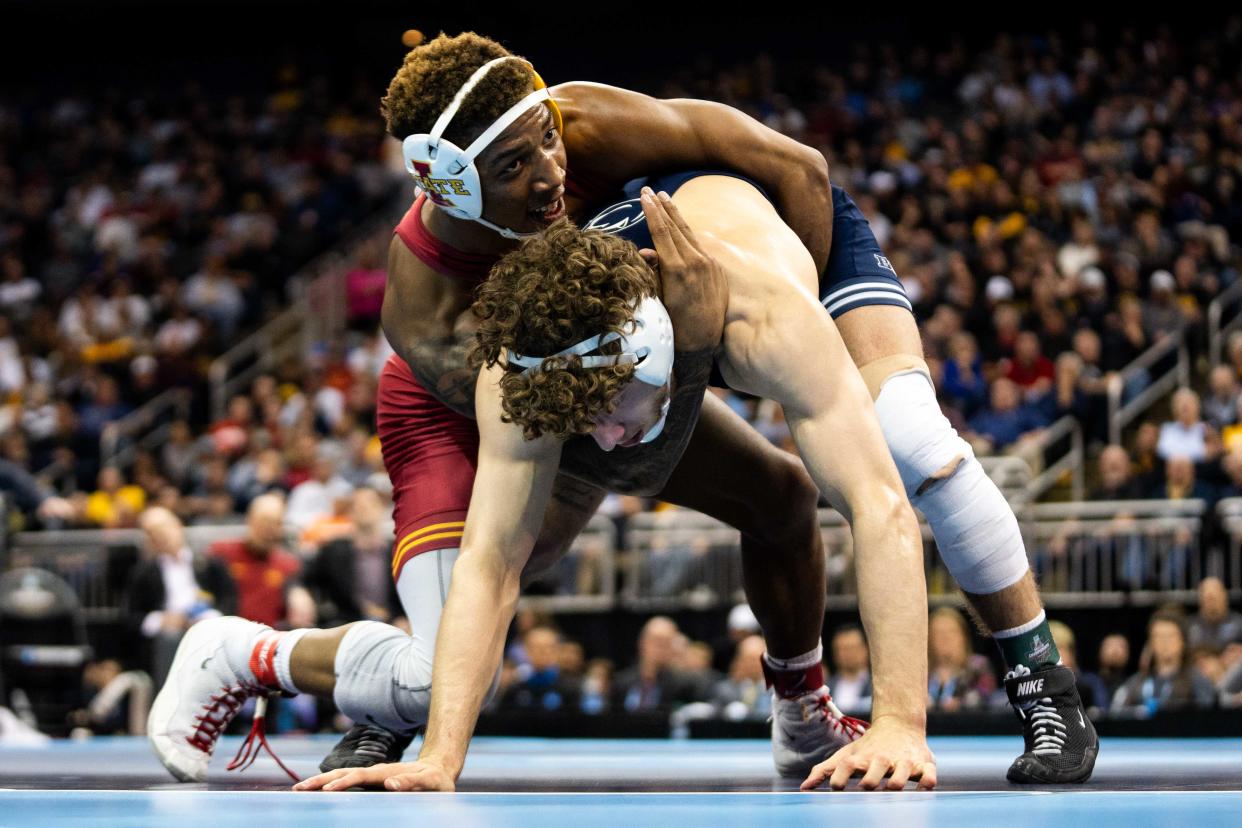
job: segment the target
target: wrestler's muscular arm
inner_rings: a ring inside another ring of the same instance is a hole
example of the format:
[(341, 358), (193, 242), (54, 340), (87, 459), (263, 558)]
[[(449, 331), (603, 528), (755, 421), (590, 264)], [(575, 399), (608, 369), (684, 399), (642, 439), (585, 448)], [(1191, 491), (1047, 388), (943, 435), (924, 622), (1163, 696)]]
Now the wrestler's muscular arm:
[(585, 180), (618, 183), (657, 172), (700, 168), (733, 170), (755, 181), (773, 198), (785, 223), (792, 228), (812, 255), (818, 273), (825, 269), (830, 248), (833, 219), (828, 164), (821, 153), (769, 128), (736, 109), (719, 103), (692, 99), (661, 100), (624, 89), (588, 82), (571, 82), (555, 86), (552, 91), (564, 114), (566, 147), (571, 171)]
[(818, 485), (850, 519), (856, 548), (860, 610), (871, 644), (874, 684), (873, 727), (863, 739), (846, 747), (816, 769), (805, 783), (812, 787), (831, 776), (832, 787), (843, 787), (853, 771), (864, 772), (863, 787), (877, 787), (891, 771), (890, 787), (900, 789), (913, 774), (926, 788), (935, 785), (935, 767), (925, 742), (926, 646), (926, 597), (921, 536), (874, 413), (870, 396), (831, 320), (812, 292), (817, 280), (809, 256), (771, 208), (750, 186), (733, 178), (699, 178), (680, 189), (673, 200), (709, 255), (718, 260), (728, 278), (730, 295), (721, 368), (732, 386), (781, 402), (802, 458)]
[(388, 278), (382, 309), (383, 330), (394, 351), (405, 361), (420, 384), (454, 412), (470, 417), (475, 417), (474, 399), (477, 371), (467, 366), (467, 355), (473, 339), (472, 333), (458, 328), (458, 320), (470, 310), (471, 294), (453, 281), (431, 270), (409, 251), (401, 239), (394, 235), (390, 244), (388, 264)]

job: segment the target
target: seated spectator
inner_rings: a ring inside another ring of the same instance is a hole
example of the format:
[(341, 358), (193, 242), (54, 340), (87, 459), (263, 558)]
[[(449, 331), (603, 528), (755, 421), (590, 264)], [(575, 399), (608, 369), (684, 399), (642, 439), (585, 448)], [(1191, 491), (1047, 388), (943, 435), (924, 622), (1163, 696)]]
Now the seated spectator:
[(960, 611), (951, 607), (941, 607), (931, 613), (929, 621), (929, 678), (928, 705), (930, 709), (949, 712), (981, 707), (996, 685), (985, 659), (981, 662), (971, 652), (971, 639), (967, 621)]
[(322, 545), (306, 567), (303, 584), (316, 598), (321, 626), (328, 627), (365, 619), (389, 622), (402, 613), (390, 568), (393, 540), (387, 506), (376, 491), (362, 487), (352, 495), (350, 513), (352, 528), (348, 534)]
[(311, 468), (311, 477), (293, 488), (290, 492), (286, 516), (287, 523), (299, 534), (310, 526), (317, 520), (334, 515), (336, 500), (350, 497), (353, 487), (336, 473), (334, 459), (329, 452), (320, 449), (317, 454)]
[(965, 417), (971, 417), (988, 400), (988, 386), (982, 371), (982, 362), (975, 339), (970, 333), (960, 332), (953, 336), (949, 344), (949, 358), (944, 361), (940, 386), (941, 392), (948, 400), (959, 408)]
[(1185, 709), (1190, 707), (1211, 708), (1216, 704), (1216, 692), (1211, 683), (1191, 669), (1188, 664), (1184, 621), (1180, 614), (1162, 610), (1154, 614), (1148, 626), (1148, 640), (1145, 653), (1146, 666), (1130, 678), (1117, 690), (1112, 703), (1113, 709), (1150, 714), (1160, 711)]
[(237, 609), (237, 591), (225, 565), (217, 559), (194, 554), (186, 542), (184, 526), (173, 513), (163, 507), (152, 507), (142, 513), (139, 520), (147, 555), (131, 573), (124, 601), (131, 628), (145, 644), (142, 666), (151, 676), (157, 689), (162, 686), (182, 635), (195, 622), (223, 614), (234, 614)]
[(1225, 425), (1221, 431), (1221, 445), (1224, 452), (1231, 452), (1242, 447), (1242, 393), (1237, 398), (1230, 424)]
[(872, 680), (869, 668), (869, 649), (863, 630), (858, 625), (850, 624), (834, 630), (830, 644), (833, 670), (828, 681), (834, 701), (841, 710), (850, 715), (864, 717), (869, 714), (872, 700)]
[(982, 455), (1004, 449), (1018, 442), (1021, 438), (1033, 435), (1046, 425), (1046, 420), (1034, 405), (1023, 402), (1018, 386), (1013, 381), (1002, 378), (992, 384), (990, 405), (970, 419), (970, 430), (978, 437), (984, 438)]
[(82, 706), (69, 714), (69, 723), (73, 726), (72, 739), (84, 731), (87, 736), (96, 735), (145, 735), (146, 721), (153, 695), (152, 679), (142, 670), (123, 671), (119, 662), (113, 659), (89, 662), (83, 671)]
[(500, 710), (520, 710), (567, 711), (579, 709), (581, 693), (580, 681), (566, 676), (562, 676), (558, 660), (561, 637), (557, 631), (549, 627), (539, 626), (531, 629), (523, 636), (523, 644), (527, 659), (526, 670), (520, 670), (516, 681), (505, 690), (499, 704)]
[(604, 713), (609, 709), (609, 705), (612, 694), (612, 682), (613, 666), (612, 662), (606, 659), (593, 659), (586, 666), (582, 683), (581, 709), (583, 713), (594, 715)]
[(1207, 424), (1201, 420), (1199, 396), (1190, 388), (1181, 388), (1173, 395), (1172, 408), (1174, 419), (1161, 425), (1156, 450), (1159, 457), (1164, 460), (1174, 457), (1188, 458), (1193, 462), (1201, 462), (1207, 459)]
[(1228, 594), (1222, 581), (1216, 577), (1209, 576), (1201, 581), (1198, 590), (1199, 612), (1190, 619), (1187, 632), (1188, 645), (1191, 649), (1206, 647), (1219, 652), (1224, 651), (1231, 644), (1242, 644), (1242, 614), (1230, 611), (1228, 603)]
[(356, 264), (345, 276), (345, 286), (347, 313), (347, 319), (352, 329), (358, 330), (374, 329), (379, 322), (387, 278), (386, 268), (381, 267), (375, 244), (368, 244), (363, 246)]
[(1120, 633), (1111, 633), (1102, 639), (1099, 649), (1097, 674), (1100, 678), (1108, 695), (1107, 705), (1111, 707), (1111, 701), (1117, 691), (1130, 675), (1130, 645), (1128, 639)]
[(281, 629), (314, 625), (314, 601), (307, 592), (296, 583), (302, 567), (301, 560), (283, 548), (285, 535), (284, 520), (285, 505), (280, 495), (268, 494), (255, 498), (246, 514), (247, 535), (242, 539), (234, 541), (220, 541), (211, 545), (210, 554), (226, 565), (237, 589), (239, 616)]
[(83, 516), (87, 522), (106, 528), (112, 528), (124, 526), (134, 526), (138, 515), (145, 508), (146, 494), (139, 486), (127, 484), (119, 469), (114, 466), (107, 466), (100, 470), (98, 477), (98, 489), (87, 497)]
[(1122, 500), (1141, 499), (1145, 494), (1142, 487), (1132, 476), (1132, 466), (1130, 458), (1124, 447), (1117, 445), (1109, 445), (1104, 448), (1098, 459), (1099, 486), (1093, 500)]
[(1189, 499), (1201, 499), (1211, 502), (1215, 497), (1215, 492), (1210, 485), (1196, 478), (1195, 465), (1190, 459), (1183, 457), (1171, 457), (1165, 464), (1166, 471), (1164, 483), (1152, 489), (1149, 493), (1149, 497), (1156, 499), (1180, 500)]
[(749, 635), (738, 642), (727, 677), (717, 682), (714, 686), (710, 701), (716, 706), (720, 716), (728, 720), (765, 719), (771, 715), (771, 695), (768, 691), (762, 669), (762, 657), (767, 647), (761, 635)]
[(657, 616), (644, 624), (638, 643), (637, 661), (634, 666), (615, 675), (613, 683), (613, 709), (618, 711), (637, 712), (661, 710), (666, 711), (680, 705), (703, 700), (708, 696), (708, 690), (673, 668), (675, 640), (680, 633), (675, 623), (667, 617)]
[(223, 256), (211, 255), (206, 258), (202, 269), (187, 280), (182, 289), (181, 298), (187, 308), (192, 312), (210, 320), (214, 325), (217, 337), (223, 342), (231, 338), (246, 310), (245, 301), (235, 282)]
[(1151, 277), (1149, 298), (1144, 307), (1144, 321), (1151, 338), (1157, 341), (1182, 328), (1186, 324), (1186, 319), (1177, 301), (1175, 294), (1176, 281), (1170, 272), (1162, 269), (1154, 272)]
[(1039, 335), (1031, 331), (1022, 331), (1017, 335), (1012, 359), (1007, 361), (1004, 370), (1004, 376), (1015, 383), (1021, 390), (1025, 399), (1032, 400), (1042, 396), (1052, 389), (1054, 378), (1054, 364), (1042, 351)]
[(1098, 675), (1083, 672), (1078, 664), (1076, 654), (1076, 638), (1069, 626), (1059, 621), (1050, 621), (1049, 626), (1063, 665), (1072, 671), (1075, 677), (1077, 688), (1084, 707), (1088, 709), (1095, 708), (1106, 711), (1110, 700), (1105, 684)]
[(1232, 366), (1223, 364), (1212, 369), (1209, 375), (1209, 392), (1203, 401), (1204, 420), (1218, 431), (1237, 423), (1237, 409), (1240, 397), (1237, 377)]

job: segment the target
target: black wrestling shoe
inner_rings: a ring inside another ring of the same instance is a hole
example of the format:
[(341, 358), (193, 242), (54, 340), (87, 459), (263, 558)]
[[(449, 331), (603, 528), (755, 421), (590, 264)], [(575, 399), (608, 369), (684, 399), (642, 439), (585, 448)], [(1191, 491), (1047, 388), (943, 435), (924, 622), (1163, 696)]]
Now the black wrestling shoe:
[(321, 773), (343, 768), (363, 768), (378, 764), (399, 762), (417, 731), (404, 735), (373, 724), (356, 724), (345, 734), (319, 766)]
[(1033, 672), (1020, 664), (1005, 677), (1005, 686), (1009, 700), (1023, 725), (1025, 752), (1014, 761), (1007, 773), (1008, 781), (1022, 784), (1077, 783), (1086, 781), (1091, 775), (1099, 750), (1099, 740), (1092, 723), (1085, 715), (1072, 671), (1064, 666), (1056, 665)]

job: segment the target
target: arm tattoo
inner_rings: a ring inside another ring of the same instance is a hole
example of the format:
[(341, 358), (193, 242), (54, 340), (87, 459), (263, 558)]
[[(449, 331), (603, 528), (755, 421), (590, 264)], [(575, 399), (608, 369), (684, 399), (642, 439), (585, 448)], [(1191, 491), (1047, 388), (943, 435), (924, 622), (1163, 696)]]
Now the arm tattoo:
[(696, 425), (713, 364), (714, 349), (702, 349), (694, 352), (677, 352), (674, 363), (675, 388), (664, 432), (651, 444), (605, 452), (589, 437), (577, 437), (567, 442), (562, 453), (561, 472), (616, 493), (651, 496), (661, 491), (682, 456)]
[(472, 337), (445, 336), (415, 340), (402, 350), (401, 355), (420, 384), (448, 408), (471, 419), (475, 419), (475, 393), (478, 371), (468, 366), (467, 357), (471, 345)]

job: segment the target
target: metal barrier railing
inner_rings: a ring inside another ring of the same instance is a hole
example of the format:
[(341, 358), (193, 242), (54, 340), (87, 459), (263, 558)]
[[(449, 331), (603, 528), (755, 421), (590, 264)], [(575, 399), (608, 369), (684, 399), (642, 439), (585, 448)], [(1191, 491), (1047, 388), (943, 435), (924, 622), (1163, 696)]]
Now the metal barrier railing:
[(1070, 474), (1072, 498), (1080, 501), (1085, 495), (1084, 468), (1086, 460), (1081, 426), (1075, 417), (1066, 415), (1044, 430), (1037, 439), (1028, 444), (1024, 450), (1036, 452), (1046, 460), (1046, 454), (1068, 440), (1068, 448), (1062, 456), (1046, 464), (1042, 472), (1031, 479), (1019, 494), (1007, 497), (1014, 505), (1036, 501), (1059, 483), (1066, 474)]
[(1023, 458), (1011, 455), (990, 455), (977, 458), (985, 472), (993, 481), (1005, 496), (1007, 500), (1024, 496), (1034, 477), (1030, 464)]
[[(1213, 299), (1208, 308), (1208, 350), (1211, 367), (1215, 368), (1222, 362), (1224, 347), (1229, 337), (1234, 331), (1242, 330), (1242, 290), (1242, 280), (1239, 280)], [(1232, 312), (1231, 317), (1226, 323), (1225, 314)]]
[[(1107, 389), (1108, 405), (1109, 438), (1111, 443), (1120, 443), (1124, 429), (1140, 415), (1161, 399), (1180, 386), (1189, 385), (1190, 362), (1185, 343), (1185, 330), (1179, 329), (1151, 347), (1110, 379)], [(1158, 377), (1151, 377), (1145, 388), (1128, 401), (1123, 400), (1125, 390), (1136, 379), (1147, 373), (1175, 354), (1175, 364)]]
[(191, 392), (185, 388), (170, 388), (159, 394), (126, 416), (105, 426), (100, 437), (100, 465), (114, 465), (126, 468), (132, 463), (135, 452), (140, 449), (157, 447), (167, 440), (173, 418), (188, 418), (191, 402)]
[(546, 612), (595, 612), (611, 610), (616, 604), (617, 530), (615, 523), (605, 515), (595, 515), (574, 542), (568, 554), (543, 573), (536, 574), (526, 585), (527, 592), (547, 591), (547, 594), (526, 594), (521, 598), (520, 607)]

